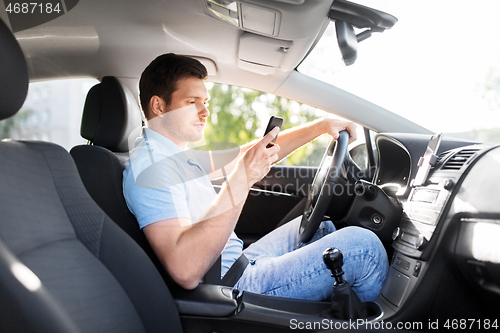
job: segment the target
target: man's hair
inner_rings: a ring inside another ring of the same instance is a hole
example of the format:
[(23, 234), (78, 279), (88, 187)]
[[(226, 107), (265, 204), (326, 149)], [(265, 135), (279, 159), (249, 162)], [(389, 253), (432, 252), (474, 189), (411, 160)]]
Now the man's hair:
[(167, 53), (159, 56), (155, 59), (146, 67), (141, 76), (139, 84), (139, 88), (140, 102), (146, 119), (150, 119), (149, 111), (149, 103), (152, 97), (156, 95), (162, 98), (168, 106), (171, 103), (172, 95), (177, 89), (177, 81), (181, 79), (192, 77), (198, 78), (204, 80), (207, 78), (207, 71), (204, 65), (197, 60), (186, 56), (178, 55), (171, 53)]

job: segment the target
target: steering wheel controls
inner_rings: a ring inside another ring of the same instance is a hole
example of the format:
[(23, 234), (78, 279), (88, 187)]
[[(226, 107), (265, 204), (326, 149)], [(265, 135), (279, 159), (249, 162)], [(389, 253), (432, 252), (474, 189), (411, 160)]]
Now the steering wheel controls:
[(356, 194), (362, 196), (365, 200), (370, 201), (375, 199), (377, 195), (377, 191), (375, 187), (373, 185), (366, 181), (362, 180), (358, 180), (355, 184), (354, 190)]

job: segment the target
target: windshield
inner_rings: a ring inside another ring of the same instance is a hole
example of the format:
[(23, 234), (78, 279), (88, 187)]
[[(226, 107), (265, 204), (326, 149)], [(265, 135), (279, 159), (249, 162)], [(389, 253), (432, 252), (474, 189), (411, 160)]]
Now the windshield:
[(390, 13), (399, 19), (393, 28), (381, 33), (374, 33), (371, 37), (358, 45), (358, 57), (355, 63), (348, 67), (343, 64), (336, 39), (334, 23), (330, 24), (319, 43), (299, 67), (299, 71), (332, 84), (381, 106), (435, 132), (453, 133), (455, 137), (461, 137), (488, 142), (500, 142), (500, 44), (498, 40), (500, 25), (495, 23), (500, 9), (500, 2), (495, 0), (475, 2), (467, 1), (424, 1), (376, 0), (355, 2)]

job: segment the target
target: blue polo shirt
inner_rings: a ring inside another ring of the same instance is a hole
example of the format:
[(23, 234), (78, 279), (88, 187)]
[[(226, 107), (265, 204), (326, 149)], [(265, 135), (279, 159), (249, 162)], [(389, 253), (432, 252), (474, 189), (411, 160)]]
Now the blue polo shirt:
[[(123, 173), (123, 189), (128, 208), (136, 217), (141, 228), (153, 223), (174, 218), (189, 218), (192, 224), (199, 222), (208, 211), (216, 195), (208, 175), (211, 169), (211, 161), (209, 152), (191, 149), (183, 150), (168, 138), (148, 128), (143, 128), (143, 135), (136, 140), (135, 146), (130, 153), (130, 159), (125, 165), (125, 169)], [(233, 231), (223, 251), (221, 261), (221, 277), (225, 274), (229, 268), (242, 253), (243, 243)]]

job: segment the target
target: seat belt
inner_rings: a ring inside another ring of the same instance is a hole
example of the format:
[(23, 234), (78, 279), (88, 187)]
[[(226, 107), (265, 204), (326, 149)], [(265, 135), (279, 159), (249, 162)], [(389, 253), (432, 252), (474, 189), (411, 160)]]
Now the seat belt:
[(204, 283), (207, 284), (212, 284), (219, 285), (221, 281), (221, 256), (219, 256), (216, 260), (214, 264), (212, 266), (207, 272), (204, 277)]
[(248, 258), (243, 254), (233, 263), (233, 264), (226, 273), (222, 279), (221, 282), (222, 285), (225, 286), (233, 287), (238, 281), (241, 277), (247, 266), (249, 262)]
[(223, 285), (224, 286), (233, 287), (240, 278), (245, 270), (249, 262), (248, 258), (243, 254), (233, 263), (222, 279), (222, 281), (220, 277), (221, 273), (221, 256), (219, 256), (215, 262), (206, 274), (204, 278), (204, 283), (207, 284)]

